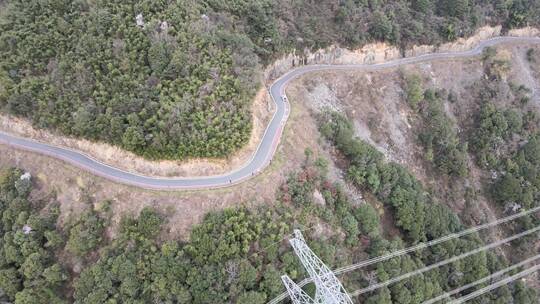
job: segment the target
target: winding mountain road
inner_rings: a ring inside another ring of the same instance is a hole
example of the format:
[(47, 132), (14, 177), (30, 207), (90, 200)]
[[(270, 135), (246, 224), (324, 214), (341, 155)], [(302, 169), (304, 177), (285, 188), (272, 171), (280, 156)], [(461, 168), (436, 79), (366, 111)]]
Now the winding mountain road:
[(273, 101), (276, 105), (276, 110), (267, 128), (257, 149), (250, 160), (241, 168), (222, 175), (199, 177), (173, 178), (166, 178), (145, 176), (125, 171), (100, 162), (81, 152), (62, 147), (55, 146), (2, 132), (0, 132), (0, 144), (49, 156), (62, 160), (102, 177), (121, 183), (144, 188), (160, 190), (204, 189), (224, 187), (242, 182), (261, 172), (271, 162), (278, 145), (290, 112), (290, 107), (288, 102), (282, 98), (285, 94), (285, 89), (290, 81), (300, 76), (311, 72), (329, 70), (355, 70), (374, 71), (414, 63), (444, 59), (453, 59), (480, 55), (484, 48), (503, 43), (540, 43), (540, 37), (502, 37), (493, 38), (480, 42), (475, 48), (461, 52), (433, 53), (412, 57), (403, 58), (376, 64), (326, 65), (309, 65), (300, 67), (290, 71), (275, 81), (271, 86), (269, 91)]

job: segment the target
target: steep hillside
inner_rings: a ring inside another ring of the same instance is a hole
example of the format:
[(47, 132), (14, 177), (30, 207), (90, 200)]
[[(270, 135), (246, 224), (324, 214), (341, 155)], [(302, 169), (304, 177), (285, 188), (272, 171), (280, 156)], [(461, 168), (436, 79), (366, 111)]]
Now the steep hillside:
[[(343, 113), (352, 120), (356, 135), (373, 145), (389, 159), (407, 167), (443, 202), (456, 211), (461, 212), (466, 221), (472, 224), (491, 219), (505, 210), (509, 201), (500, 200), (492, 192), (493, 185), (507, 170), (503, 163), (514, 160), (522, 145), (537, 135), (538, 123), (537, 119), (540, 103), (537, 93), (538, 79), (538, 46), (515, 46), (489, 50), (483, 56), (473, 59), (429, 62), (380, 72), (326, 72), (304, 78), (290, 89), (291, 100), (301, 99), (317, 113), (329, 109)], [(502, 124), (503, 130), (497, 130), (491, 124)]]
[(35, 127), (53, 129), (62, 134), (110, 143), (151, 159), (182, 159), (192, 157), (223, 157), (245, 145), (251, 131), (250, 102), (260, 83), (259, 67), (294, 49), (316, 48), (337, 44), (353, 48), (371, 41), (387, 41), (404, 48), (413, 44), (435, 44), (472, 34), (476, 28), (488, 24), (503, 24), (505, 29), (538, 23), (539, 1), (446, 1), (317, 1), (272, 1), (268, 0), (190, 1), (13, 1), (1, 2), (0, 27), (0, 106), (3, 111), (31, 120)]
[[(288, 90), (292, 111), (281, 149), (268, 173), (234, 188), (210, 191), (178, 193), (147, 192), (112, 183), (83, 173), (60, 162), (26, 152), (4, 150), (0, 165), (30, 168), (30, 176), (19, 170), (3, 170), (0, 174), (0, 225), (3, 242), (0, 246), (0, 287), (7, 292), (0, 299), (24, 303), (74, 302), (79, 303), (134, 302), (239, 303), (262, 304), (284, 291), (279, 275), (287, 274), (297, 282), (307, 275), (286, 240), (293, 227), (302, 229), (311, 247), (333, 269), (463, 230), (467, 226), (512, 213), (516, 203), (524, 208), (534, 206), (539, 187), (540, 145), (534, 138), (539, 126), (536, 118), (537, 106), (533, 91), (520, 86), (527, 80), (533, 85), (538, 76), (539, 49), (526, 46), (513, 46), (488, 51), (481, 57), (466, 60), (434, 62), (374, 73), (323, 73), (300, 79)], [(421, 303), (444, 292), (477, 280), (529, 256), (536, 250), (537, 234), (513, 242), (502, 250), (491, 250), (474, 255), (355, 298), (360, 303)], [(539, 224), (539, 214), (532, 214), (506, 225), (498, 234), (475, 234), (339, 276), (347, 290), (351, 292), (469, 251), (502, 236), (520, 232)], [(482, 303), (535, 303), (539, 296), (531, 281), (516, 281), (479, 298)], [(325, 112), (328, 107), (341, 113)], [(205, 210), (215, 210), (202, 218)], [(251, 206), (227, 208), (240, 204)]]

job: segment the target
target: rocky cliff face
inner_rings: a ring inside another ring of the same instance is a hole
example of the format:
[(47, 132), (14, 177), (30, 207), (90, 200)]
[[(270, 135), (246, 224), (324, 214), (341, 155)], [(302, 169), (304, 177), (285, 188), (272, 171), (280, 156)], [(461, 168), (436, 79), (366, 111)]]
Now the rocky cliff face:
[[(501, 26), (494, 27), (483, 27), (477, 30), (476, 34), (468, 38), (460, 38), (453, 42), (440, 45), (425, 45), (413, 46), (411, 49), (405, 50), (404, 54), (395, 46), (390, 45), (386, 43), (375, 43), (367, 44), (360, 49), (350, 50), (334, 46), (314, 51), (304, 50), (291, 53), (277, 60), (267, 67), (264, 72), (264, 76), (267, 81), (273, 80), (291, 69), (301, 65), (316, 64), (351, 64), (378, 63), (400, 58), (405, 57), (410, 57), (435, 52), (462, 51), (473, 48), (480, 41), (503, 35)], [(540, 32), (537, 28), (529, 27), (509, 31), (506, 35), (513, 36), (540, 36)]]

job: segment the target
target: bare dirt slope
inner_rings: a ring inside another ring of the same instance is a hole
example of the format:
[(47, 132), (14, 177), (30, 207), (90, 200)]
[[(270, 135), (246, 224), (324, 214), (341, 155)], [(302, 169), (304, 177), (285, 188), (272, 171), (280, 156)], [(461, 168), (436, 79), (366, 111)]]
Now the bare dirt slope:
[[(439, 199), (458, 212), (463, 212), (465, 220), (473, 224), (501, 216), (502, 210), (487, 198), (483, 186), (490, 182), (489, 173), (478, 169), (471, 155), (468, 163), (470, 174), (466, 179), (458, 180), (442, 175), (429, 163), (425, 160), (425, 152), (418, 139), (418, 129), (414, 127), (418, 118), (404, 98), (402, 73), (419, 73), (426, 88), (444, 89), (455, 96), (454, 102), (446, 101), (444, 105), (446, 113), (455, 123), (455, 127), (461, 138), (466, 138), (465, 130), (471, 130), (475, 113), (478, 112), (477, 90), (473, 86), (485, 77), (484, 66), (480, 57), (468, 59), (435, 61), (376, 72), (323, 72), (306, 76), (300, 79), (289, 88), (289, 98), (294, 102), (300, 101), (308, 106), (313, 113), (329, 108), (343, 113), (353, 120), (357, 136), (372, 144), (390, 160), (406, 166), (429, 188), (434, 189)], [(529, 96), (531, 100), (526, 107), (537, 112), (540, 108), (537, 90), (539, 83), (534, 63), (527, 60), (527, 53), (531, 48), (539, 52), (538, 47), (526, 45), (509, 45), (497, 48), (497, 59), (509, 61), (510, 69), (504, 73), (505, 82), (518, 86), (523, 85), (531, 90)], [(493, 102), (503, 105), (513, 99), (512, 92), (507, 88), (502, 88), (502, 95)], [(476, 190), (472, 207), (466, 204), (467, 191), (468, 187)]]

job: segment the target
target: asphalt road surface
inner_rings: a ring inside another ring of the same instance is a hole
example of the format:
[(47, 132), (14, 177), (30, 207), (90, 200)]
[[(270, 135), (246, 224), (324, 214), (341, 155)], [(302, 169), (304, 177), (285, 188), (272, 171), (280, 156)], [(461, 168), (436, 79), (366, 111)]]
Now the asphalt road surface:
[(6, 133), (0, 132), (0, 143), (16, 148), (38, 153), (60, 159), (95, 174), (114, 181), (143, 188), (163, 190), (170, 189), (203, 189), (225, 187), (242, 182), (258, 174), (271, 162), (280, 140), (284, 127), (289, 115), (290, 109), (288, 101), (284, 100), (285, 89), (289, 82), (298, 76), (315, 71), (330, 70), (357, 70), (372, 71), (414, 63), (443, 59), (453, 59), (474, 56), (480, 54), (484, 48), (503, 43), (540, 43), (540, 37), (496, 37), (479, 43), (474, 49), (461, 52), (434, 53), (399, 59), (377, 64), (331, 65), (308, 65), (297, 68), (287, 73), (275, 81), (269, 89), (273, 101), (276, 105), (276, 110), (269, 124), (257, 149), (250, 160), (239, 169), (220, 175), (200, 177), (172, 178), (149, 177), (132, 173), (107, 165), (80, 152), (61, 147), (54, 146), (33, 140), (19, 137)]

